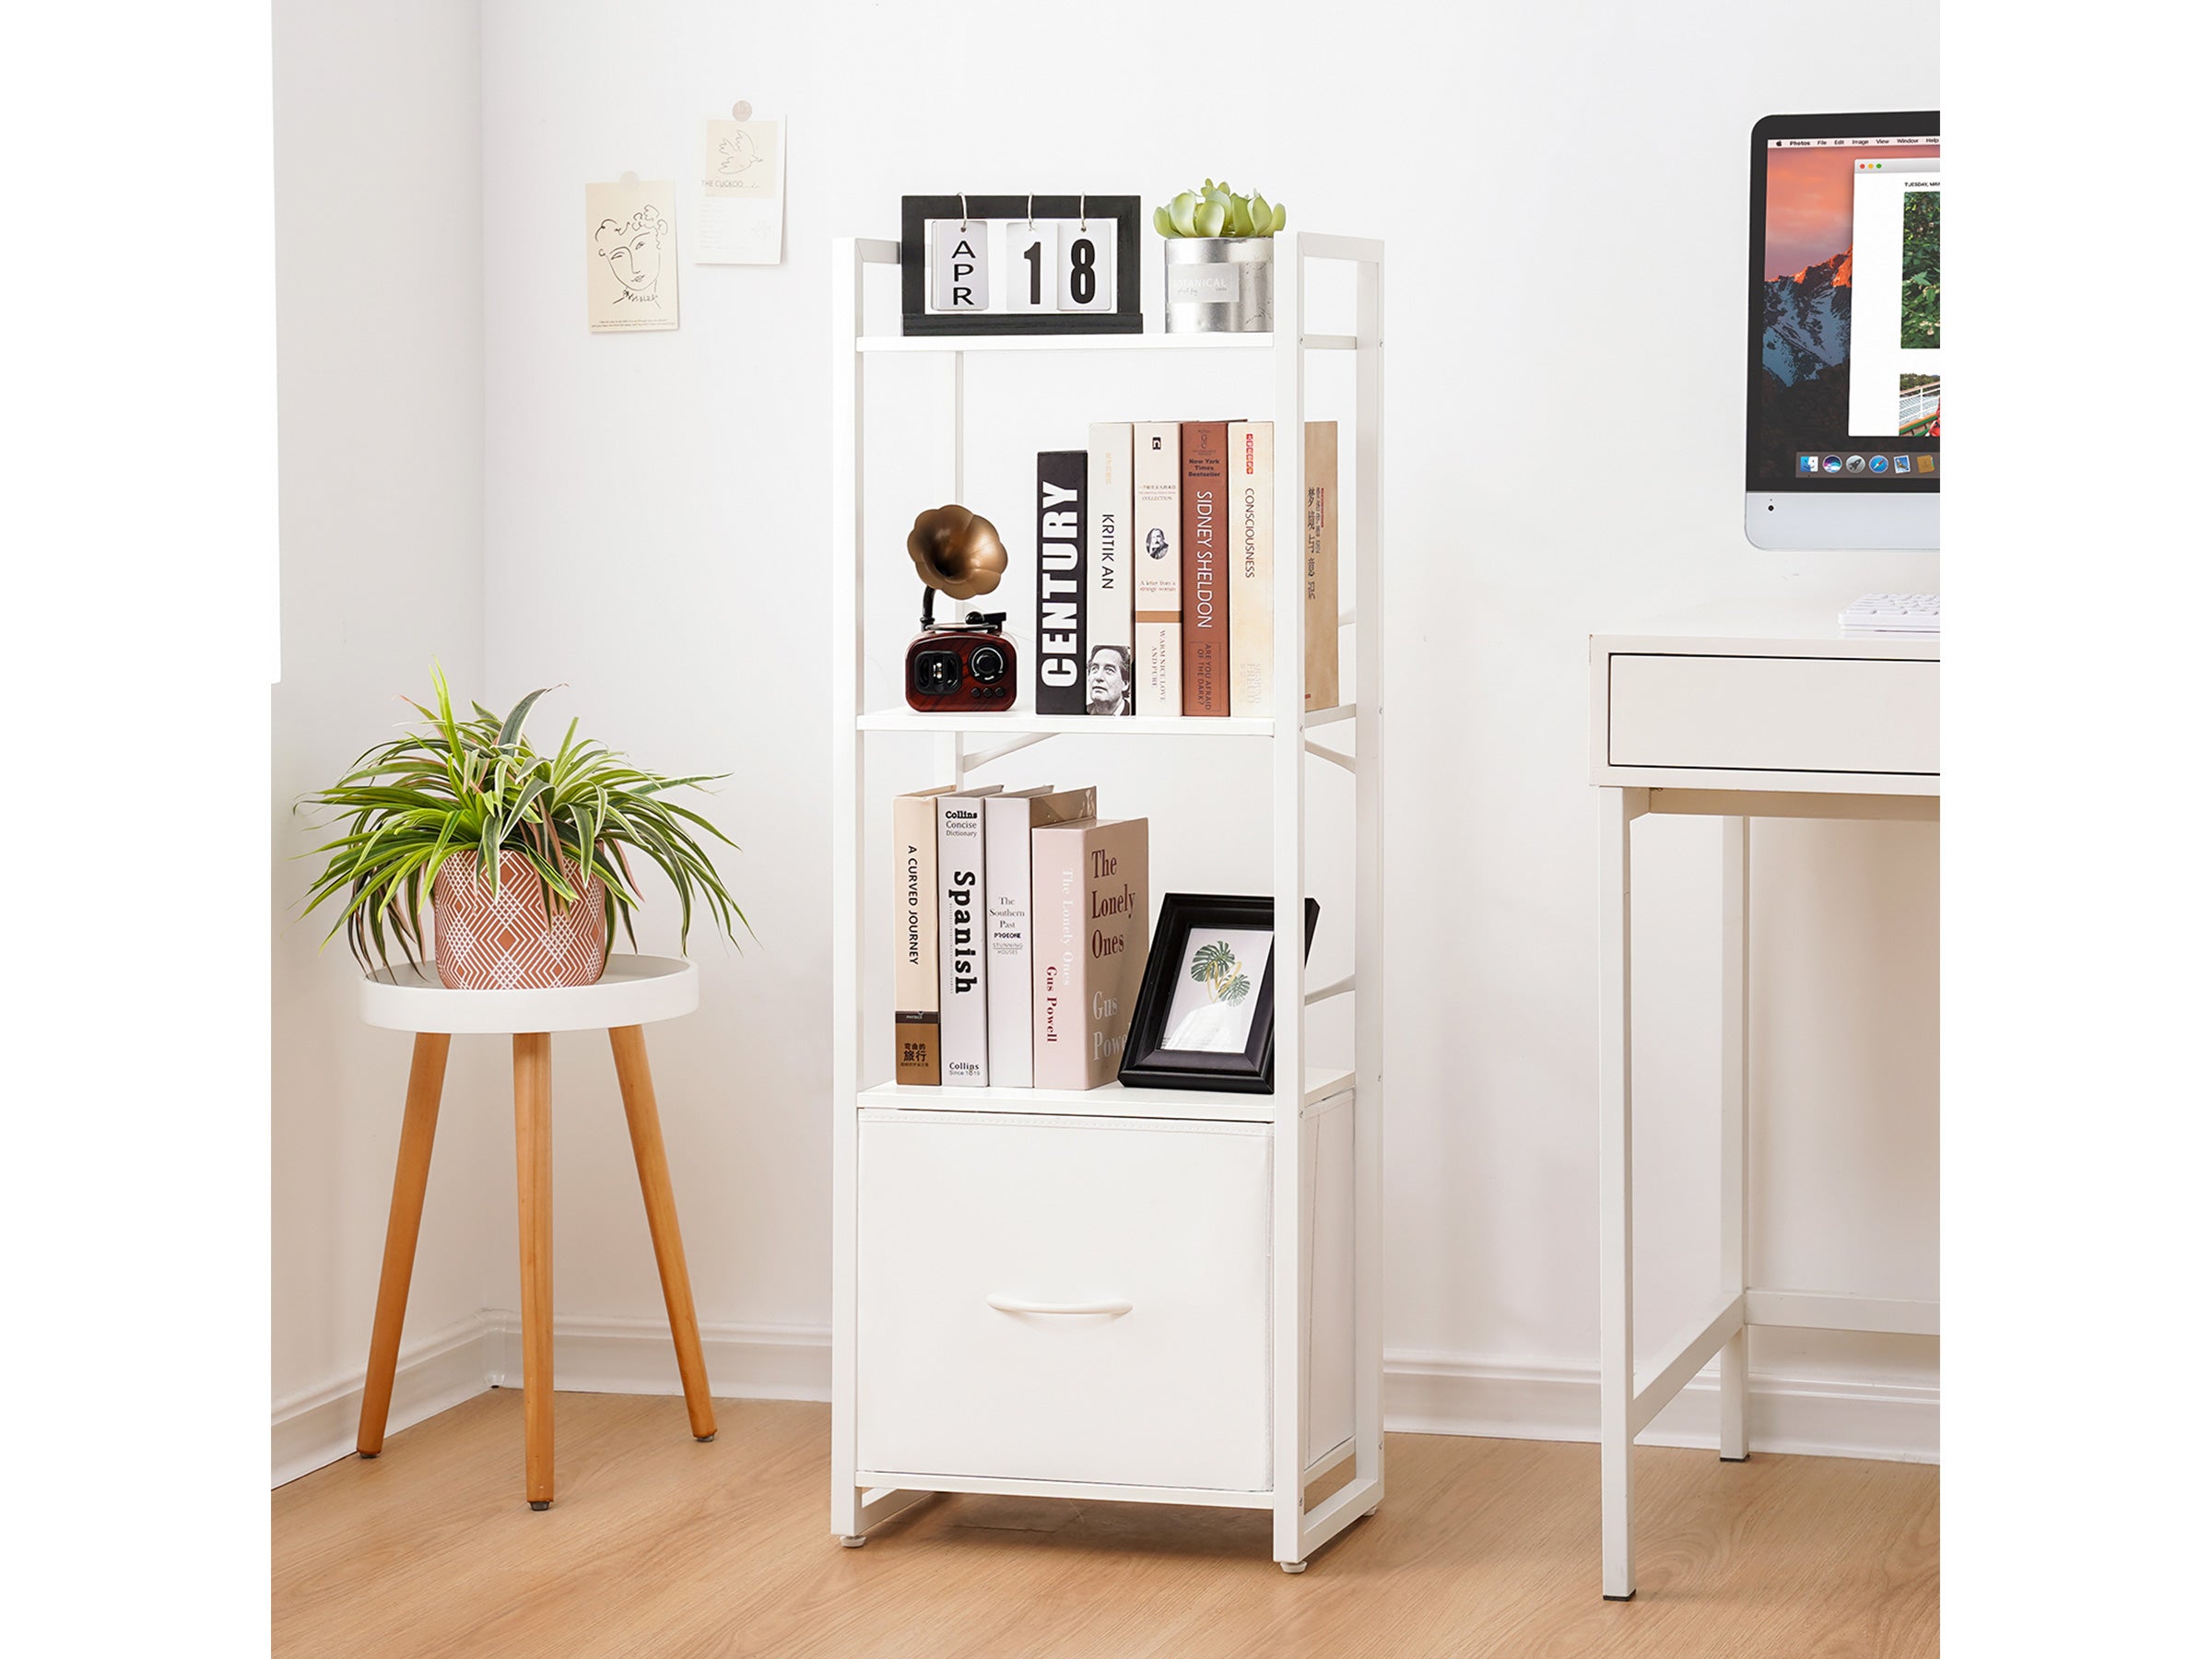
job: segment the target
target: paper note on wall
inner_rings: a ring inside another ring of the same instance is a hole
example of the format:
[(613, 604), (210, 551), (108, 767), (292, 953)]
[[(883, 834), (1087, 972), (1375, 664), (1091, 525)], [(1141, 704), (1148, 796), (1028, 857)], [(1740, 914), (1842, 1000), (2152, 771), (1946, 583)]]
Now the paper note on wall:
[(695, 264), (780, 265), (782, 252), (784, 159), (783, 123), (780, 120), (711, 120), (704, 123), (704, 142), (694, 251)]
[(678, 325), (677, 282), (674, 181), (639, 182), (632, 173), (617, 182), (586, 182), (587, 318), (591, 332), (630, 332), (676, 329)]

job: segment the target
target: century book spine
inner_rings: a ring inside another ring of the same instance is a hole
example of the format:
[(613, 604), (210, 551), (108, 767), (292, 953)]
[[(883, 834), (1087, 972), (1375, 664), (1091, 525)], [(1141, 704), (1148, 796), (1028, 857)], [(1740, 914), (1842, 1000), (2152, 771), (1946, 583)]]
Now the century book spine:
[(937, 879), (937, 798), (941, 790), (896, 796), (892, 803), (896, 951), (893, 979), (896, 1083), (911, 1086), (938, 1086), (941, 1082)]
[(1037, 1088), (1088, 1090), (1115, 1080), (1143, 971), (1148, 928), (1148, 825), (1140, 818), (1041, 828), (1032, 832), (1034, 912), (1038, 933), (1033, 1015), (1034, 1076)]
[(939, 797), (937, 832), (938, 853), (940, 1032), (944, 1085), (983, 1088), (989, 1083), (983, 902), (983, 799), (966, 794)]
[(1084, 667), (1087, 653), (1085, 613), (1084, 525), (1088, 456), (1085, 451), (1040, 452), (1037, 471), (1038, 614), (1036, 712), (1041, 715), (1078, 715), (1085, 712)]
[(1175, 422), (1148, 422), (1135, 425), (1133, 477), (1134, 497), (1130, 559), (1134, 569), (1134, 644), (1136, 675), (1135, 712), (1142, 716), (1170, 716), (1182, 713), (1181, 573), (1180, 550), (1182, 531), (1180, 429)]
[(1225, 716), (1230, 712), (1228, 681), (1230, 594), (1223, 581), (1227, 422), (1184, 422), (1181, 428), (1182, 489), (1182, 648), (1183, 712), (1188, 715)]
[(1311, 711), (1335, 707), (1340, 700), (1338, 546), (1337, 425), (1334, 420), (1307, 422), (1305, 436), (1304, 558), (1305, 561), (1305, 707)]
[(1032, 1000), (1034, 946), (1031, 833), (1035, 828), (1096, 817), (1096, 789), (1088, 787), (1057, 792), (1044, 790), (989, 797), (983, 802), (987, 965), (986, 982), (990, 1077), (994, 1087), (1030, 1087), (1032, 1083)]
[(1273, 712), (1276, 615), (1274, 564), (1275, 464), (1273, 422), (1236, 422), (1228, 427), (1229, 518), (1230, 713), (1238, 716), (1265, 716)]
[(1134, 622), (1130, 535), (1132, 517), (1132, 424), (1107, 422), (1089, 427), (1087, 508), (1086, 712), (1102, 717), (1134, 714), (1133, 634)]

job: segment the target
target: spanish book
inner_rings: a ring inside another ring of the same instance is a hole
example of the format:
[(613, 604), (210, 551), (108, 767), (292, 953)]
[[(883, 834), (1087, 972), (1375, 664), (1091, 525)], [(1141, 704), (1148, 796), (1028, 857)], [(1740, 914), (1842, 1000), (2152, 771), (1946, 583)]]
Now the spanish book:
[(1147, 422), (1134, 426), (1134, 506), (1130, 557), (1134, 571), (1134, 647), (1135, 657), (1135, 712), (1148, 716), (1171, 716), (1182, 713), (1180, 540), (1182, 532), (1180, 429), (1175, 422)]
[(1084, 562), (1088, 453), (1083, 451), (1053, 451), (1038, 453), (1037, 546), (1038, 549), (1036, 712), (1041, 715), (1078, 715), (1085, 712), (1086, 580)]
[(1238, 716), (1266, 716), (1273, 712), (1276, 618), (1274, 542), (1275, 498), (1274, 432), (1273, 422), (1237, 422), (1229, 426), (1229, 552), (1227, 586), (1230, 595), (1230, 713)]
[(1137, 818), (1083, 822), (1041, 828), (1032, 832), (1033, 893), (1036, 941), (1032, 1019), (1035, 1088), (1088, 1090), (1115, 1080), (1143, 971), (1148, 932), (1148, 821)]
[(1229, 714), (1229, 627), (1230, 594), (1224, 582), (1225, 512), (1227, 424), (1223, 422), (1183, 422), (1181, 427), (1182, 490), (1182, 606), (1183, 714), (1223, 717)]
[(1126, 716), (1134, 713), (1133, 633), (1133, 576), (1130, 536), (1132, 515), (1132, 424), (1108, 422), (1090, 425), (1086, 512), (1088, 532), (1085, 684), (1086, 713), (1100, 716)]
[(1332, 708), (1340, 702), (1338, 547), (1337, 427), (1335, 421), (1310, 421), (1305, 431), (1304, 557), (1305, 560), (1305, 706), (1310, 712)]
[(950, 793), (937, 798), (937, 896), (940, 908), (938, 971), (943, 1085), (981, 1088), (988, 1084), (986, 962), (983, 890), (984, 847), (982, 796)]
[(1096, 788), (1056, 791), (1048, 786), (988, 797), (983, 800), (987, 966), (986, 972), (989, 1075), (994, 1087), (1030, 1087), (1032, 1081), (1033, 905), (1031, 837), (1033, 829), (1096, 817)]

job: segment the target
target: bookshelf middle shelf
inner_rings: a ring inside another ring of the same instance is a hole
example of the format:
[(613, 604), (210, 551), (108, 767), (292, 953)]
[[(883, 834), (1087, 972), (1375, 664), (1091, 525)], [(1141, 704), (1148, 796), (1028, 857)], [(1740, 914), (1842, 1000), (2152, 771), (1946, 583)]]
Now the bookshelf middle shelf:
[[(1025, 1114), (1274, 1122), (1277, 1112), (1273, 1094), (1126, 1088), (1115, 1081), (1088, 1090), (1029, 1088), (879, 1085), (858, 1091), (858, 1106)], [(1308, 1067), (1302, 1108), (1308, 1112), (1354, 1088), (1355, 1073), (1343, 1067)]]
[[(1125, 735), (1173, 735), (1205, 737), (1273, 736), (1277, 723), (1270, 717), (1131, 716), (1112, 719), (1081, 715), (1040, 715), (1024, 712), (969, 713), (958, 712), (920, 712), (899, 707), (862, 712), (855, 719), (856, 729), (869, 732), (898, 731), (923, 733)], [(1357, 706), (1347, 703), (1305, 714), (1302, 724), (1309, 728), (1356, 719)]]

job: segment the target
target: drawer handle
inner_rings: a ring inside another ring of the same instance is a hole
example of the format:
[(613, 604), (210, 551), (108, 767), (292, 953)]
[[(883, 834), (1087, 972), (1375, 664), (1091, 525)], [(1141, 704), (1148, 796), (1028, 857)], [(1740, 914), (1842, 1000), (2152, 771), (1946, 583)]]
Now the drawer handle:
[(1126, 1300), (1110, 1300), (1082, 1302), (1042, 1302), (991, 1294), (984, 1299), (988, 1306), (1001, 1312), (1018, 1314), (1121, 1316), (1132, 1311), (1133, 1304)]

